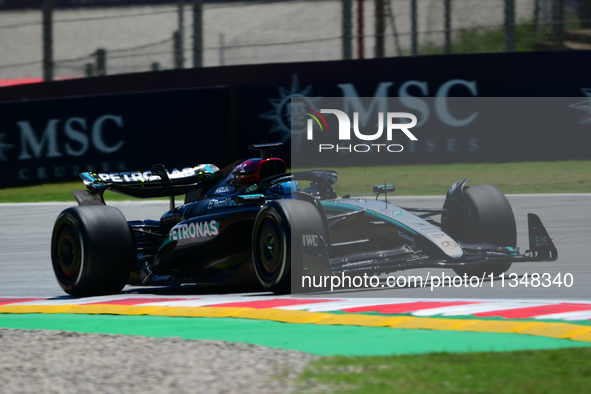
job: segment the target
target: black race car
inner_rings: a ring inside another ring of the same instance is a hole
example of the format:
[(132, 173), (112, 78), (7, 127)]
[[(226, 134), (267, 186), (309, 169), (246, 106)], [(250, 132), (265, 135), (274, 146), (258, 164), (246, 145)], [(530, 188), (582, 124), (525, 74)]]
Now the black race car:
[[(443, 208), (430, 209), (395, 206), (387, 201), (387, 194), (395, 191), (391, 185), (374, 186), (372, 194), (337, 196), (332, 186), (337, 180), (337, 172), (323, 169), (286, 173), (285, 163), (279, 158), (271, 157), (270, 150), (282, 144), (259, 144), (248, 148), (261, 151), (261, 157), (237, 162), (221, 170), (214, 165), (206, 164), (168, 172), (161, 164), (145, 172), (81, 173), (87, 191), (72, 191), (80, 206), (66, 209), (58, 217), (54, 226), (51, 244), (52, 263), (57, 280), (66, 293), (76, 296), (87, 296), (118, 293), (126, 284), (143, 285), (170, 285), (188, 283), (224, 285), (260, 283), (265, 289), (279, 293), (289, 292), (301, 279), (302, 275), (375, 275), (422, 267), (450, 268), (460, 275), (501, 275), (515, 262), (557, 260), (557, 250), (538, 217), (528, 214), (530, 248), (522, 255), (516, 246), (516, 224), (510, 204), (500, 189), (490, 185), (466, 186), (467, 180), (459, 181), (449, 188)], [(170, 209), (158, 220), (128, 221), (118, 209), (105, 205), (103, 194), (106, 189), (137, 198), (170, 197)], [(176, 195), (185, 195), (185, 204), (175, 208)]]

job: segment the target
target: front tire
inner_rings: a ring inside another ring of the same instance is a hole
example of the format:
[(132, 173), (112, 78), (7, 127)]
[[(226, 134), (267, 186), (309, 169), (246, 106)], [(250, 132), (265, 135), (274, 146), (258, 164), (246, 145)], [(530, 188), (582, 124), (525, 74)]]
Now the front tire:
[(253, 251), (253, 261), (256, 274), (260, 282), (265, 289), (280, 294), (290, 293), (291, 284), (291, 237), (290, 214), (288, 205), (291, 201), (284, 200), (270, 201), (261, 208), (255, 220), (252, 239)]
[[(491, 243), (498, 246), (515, 248), (517, 241), (515, 218), (510, 204), (503, 192), (495, 186), (489, 185), (473, 185), (465, 188), (464, 195), (467, 205), (467, 211), (460, 219), (465, 225), (455, 227), (460, 229), (458, 233), (454, 235), (458, 240), (469, 243)], [(453, 268), (458, 275), (478, 276), (489, 275), (498, 276), (505, 272), (511, 267), (511, 263), (486, 263), (473, 266)]]
[(136, 257), (133, 240), (133, 236), (123, 214), (116, 208), (103, 205), (93, 205), (68, 208), (60, 213), (55, 223), (52, 236), (51, 247), (52, 266), (59, 285), (68, 294), (81, 297), (112, 294), (120, 292), (127, 282)]

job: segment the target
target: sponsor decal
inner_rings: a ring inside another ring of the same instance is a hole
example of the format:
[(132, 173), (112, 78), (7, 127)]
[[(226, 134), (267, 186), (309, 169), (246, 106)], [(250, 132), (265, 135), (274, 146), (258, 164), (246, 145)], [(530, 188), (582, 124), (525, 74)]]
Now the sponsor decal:
[(415, 238), (410, 236), (403, 232), (399, 230), (398, 232), (398, 236), (407, 240), (413, 243), (415, 243)]
[(319, 240), (319, 236), (315, 234), (302, 234), (302, 245), (305, 246), (318, 246)]
[(219, 234), (219, 223), (214, 220), (210, 221), (198, 222), (192, 222), (188, 224), (179, 224), (174, 227), (170, 230), (169, 237), (169, 241), (177, 240), (181, 240), (193, 238), (208, 237), (213, 237)]
[(446, 234), (442, 233), (438, 233), (440, 234), (431, 234), (429, 235), (433, 238), (440, 238), (444, 236)]
[(216, 189), (214, 193), (216, 194), (227, 193), (231, 193), (234, 191), (234, 187), (232, 186), (224, 186), (222, 187), (218, 187), (220, 188)]
[(361, 261), (348, 263), (342, 265), (343, 268), (348, 267), (360, 266), (364, 265), (373, 264), (377, 264), (377, 261), (375, 260), (365, 260)]
[[(110, 181), (111, 182), (126, 183), (130, 182), (134, 183), (141, 182), (148, 182), (160, 180), (160, 177), (156, 175), (152, 175), (151, 171), (142, 172), (138, 171), (136, 172), (122, 172), (98, 173), (92, 173), (99, 181), (104, 182)], [(184, 168), (179, 171), (176, 167), (171, 171), (167, 171), (168, 175), (171, 180), (193, 176), (198, 174), (211, 173), (215, 171), (211, 168), (207, 169), (202, 166), (195, 167), (190, 167)]]
[(458, 245), (453, 242), (447, 241), (443, 241), (441, 244), (443, 247), (453, 249), (457, 247), (457, 246)]
[(237, 203), (231, 198), (225, 198), (221, 199), (211, 199), (208, 204), (207, 207), (208, 210), (216, 208), (230, 207), (235, 206), (242, 206), (242, 203)]
[(244, 200), (257, 200), (257, 201), (263, 198), (265, 196), (261, 194), (257, 194), (255, 195), (240, 195), (239, 197), (243, 199)]
[(408, 212), (407, 214), (406, 212), (402, 210), (397, 210), (399, 211), (393, 211), (392, 214), (394, 216), (408, 216)]
[(232, 171), (232, 173), (236, 172), (237, 171), (243, 171), (248, 167), (251, 162), (252, 161), (246, 161), (236, 166)]
[(491, 255), (501, 255), (505, 256), (508, 254), (499, 252), (491, 251), (487, 251), (484, 253)]
[(548, 246), (549, 244), (548, 240), (549, 242), (548, 236), (533, 236), (535, 246), (538, 247)]
[(258, 189), (258, 185), (256, 184), (254, 184), (245, 189), (247, 193), (250, 192), (254, 191)]

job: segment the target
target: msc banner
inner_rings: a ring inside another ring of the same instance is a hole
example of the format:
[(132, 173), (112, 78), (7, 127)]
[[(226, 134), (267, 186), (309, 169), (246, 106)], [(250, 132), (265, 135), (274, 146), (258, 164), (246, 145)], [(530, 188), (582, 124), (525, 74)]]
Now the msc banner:
[(205, 163), (217, 163), (224, 154), (230, 132), (227, 88), (208, 88), (97, 96), (0, 104), (0, 165), (2, 169), (1, 187), (20, 186), (73, 180), (78, 179), (78, 174), (87, 171), (96, 172), (148, 170), (155, 163), (163, 163), (169, 169)]
[(495, 162), (564, 160), (588, 160), (591, 141), (591, 103), (589, 99), (573, 98), (505, 98), (475, 97), (469, 98), (447, 97), (424, 98), (408, 97), (393, 98), (383, 97), (293, 97), (291, 101), (291, 163), (293, 167), (407, 164), (418, 163)]

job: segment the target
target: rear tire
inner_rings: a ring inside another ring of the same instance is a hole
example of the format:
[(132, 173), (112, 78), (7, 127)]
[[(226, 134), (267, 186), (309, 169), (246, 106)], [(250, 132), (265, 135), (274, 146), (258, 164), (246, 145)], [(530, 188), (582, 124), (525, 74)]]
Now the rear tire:
[[(503, 192), (495, 186), (489, 185), (473, 185), (465, 188), (464, 193), (470, 217), (459, 218), (469, 225), (459, 226), (461, 233), (453, 235), (460, 241), (471, 243), (490, 243), (504, 247), (516, 247), (517, 240), (515, 218), (510, 204)], [(459, 275), (478, 276), (489, 275), (498, 276), (510, 269), (511, 263), (487, 263), (469, 267), (453, 269)]]
[(53, 269), (59, 284), (65, 292), (71, 295), (81, 297), (112, 294), (120, 292), (126, 284), (136, 259), (136, 252), (134, 247), (133, 236), (123, 214), (116, 208), (103, 205), (93, 205), (68, 208), (60, 213), (54, 226), (51, 244), (51, 253)]

